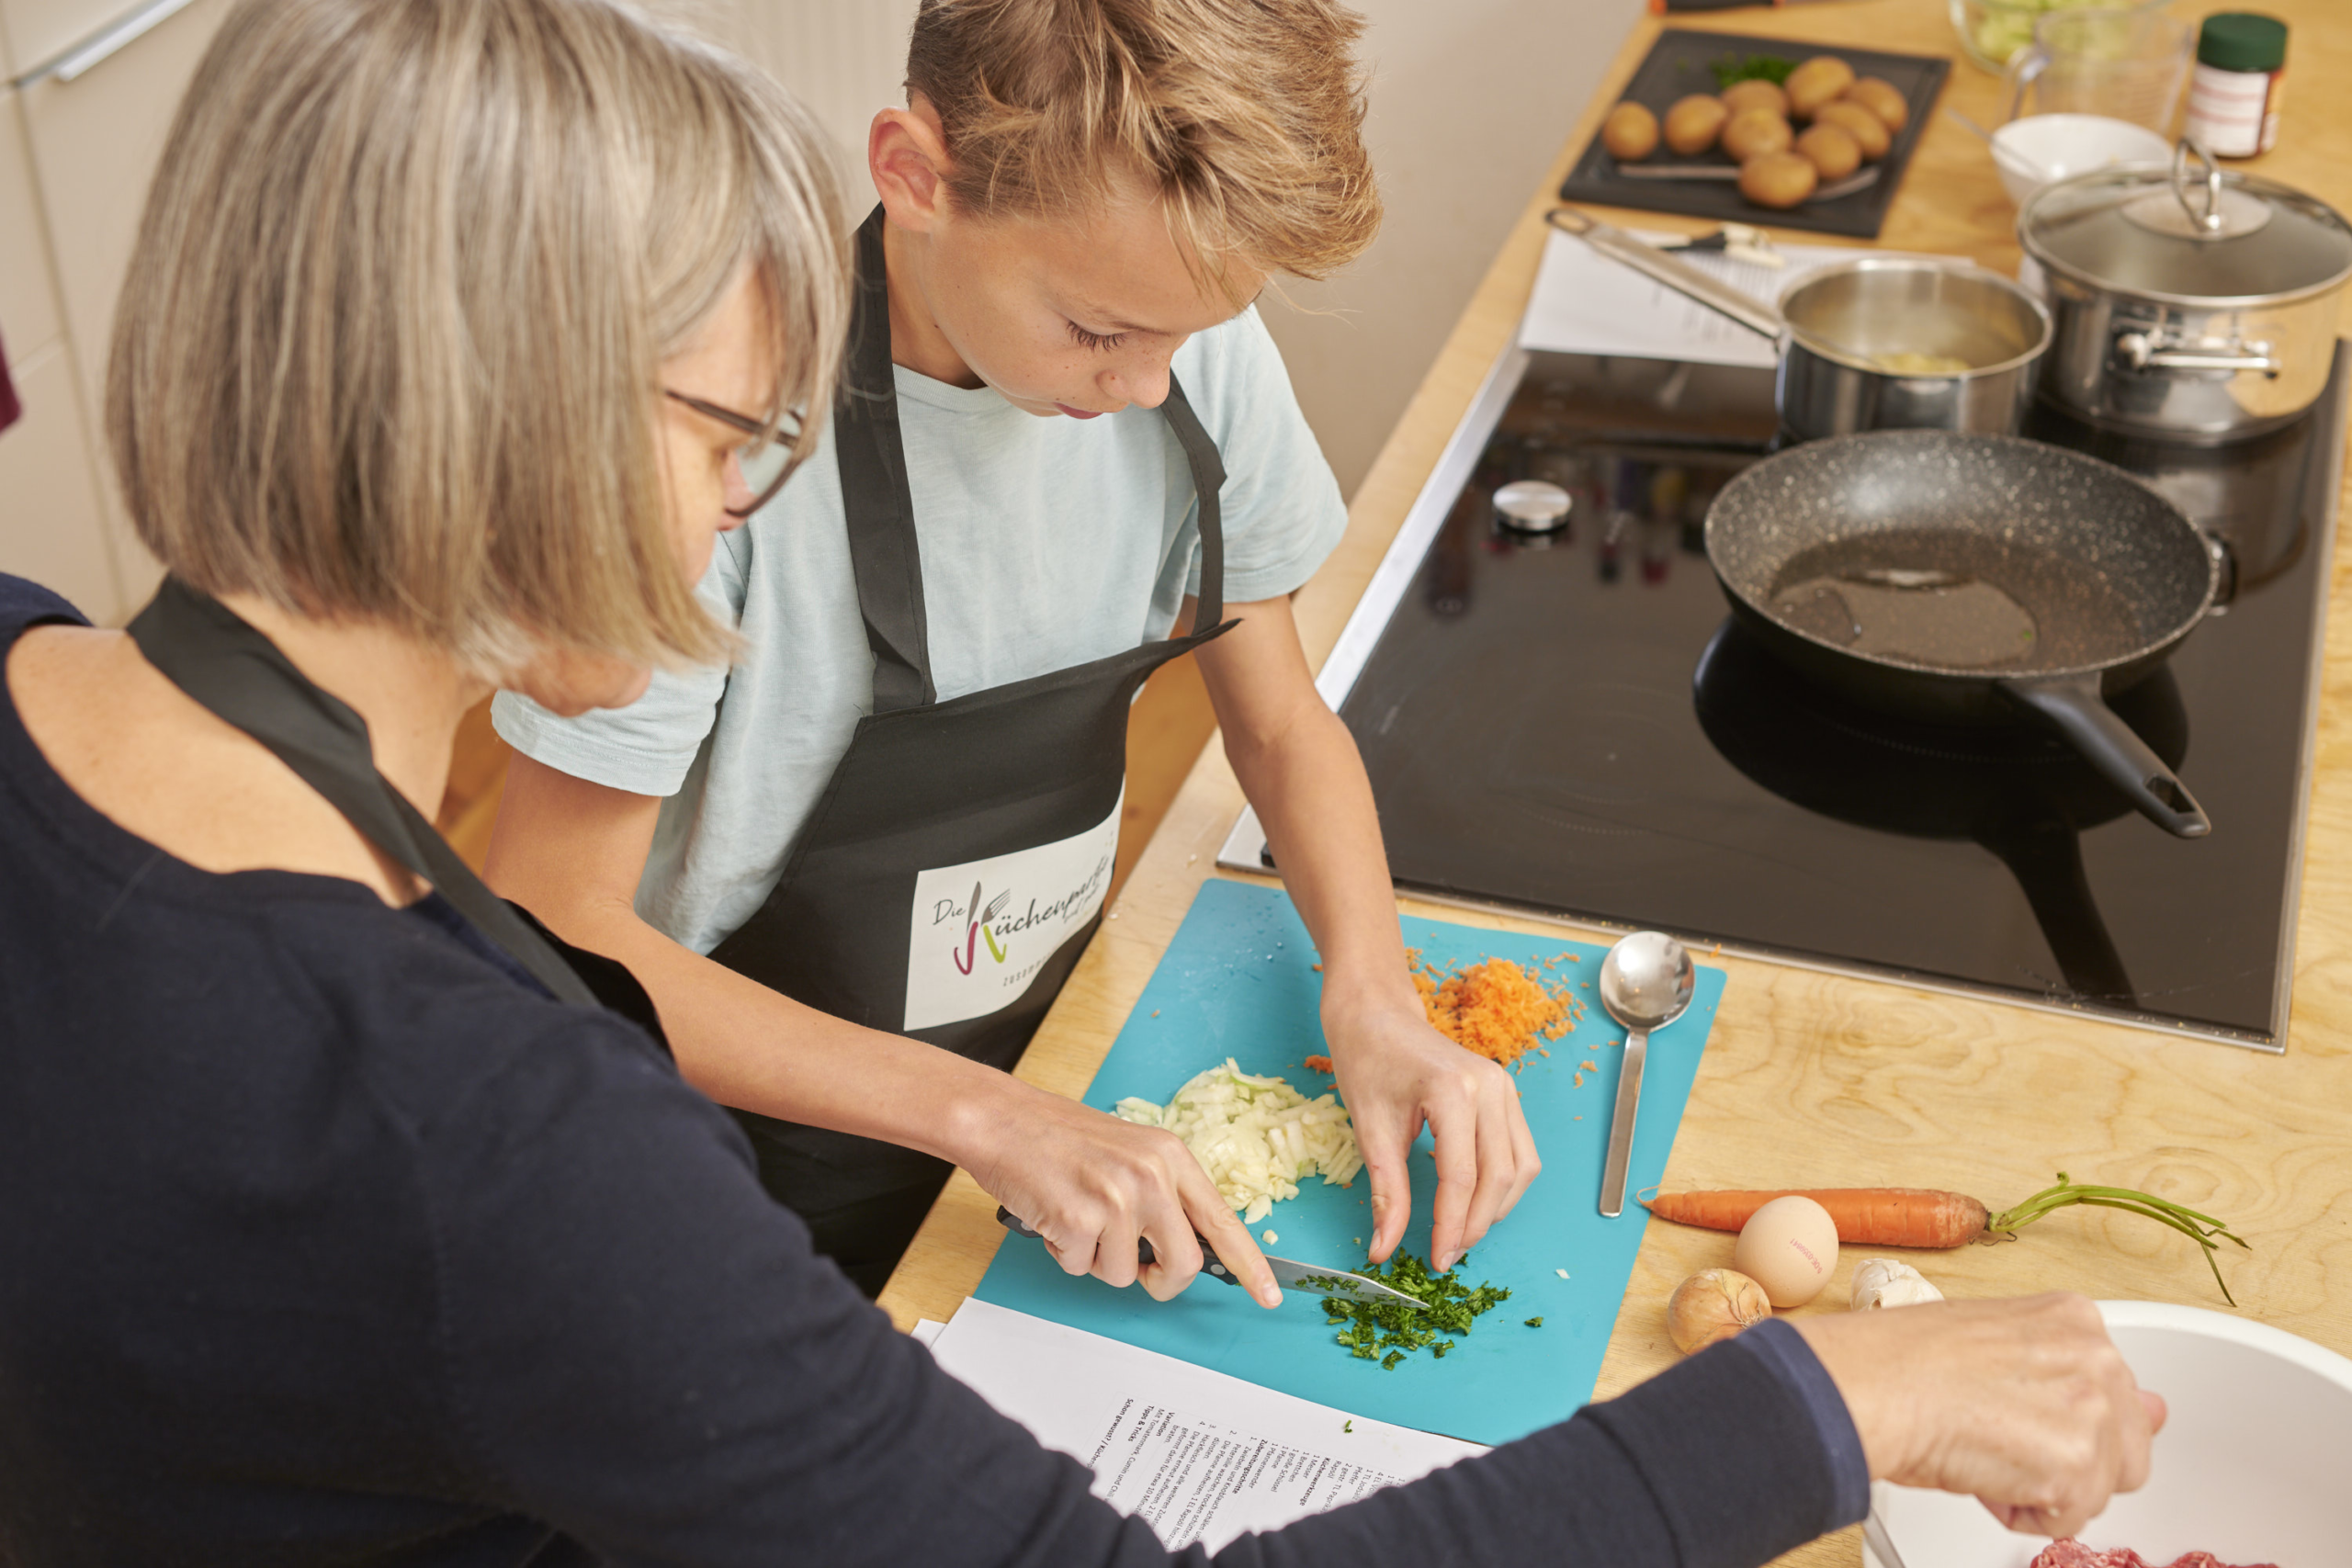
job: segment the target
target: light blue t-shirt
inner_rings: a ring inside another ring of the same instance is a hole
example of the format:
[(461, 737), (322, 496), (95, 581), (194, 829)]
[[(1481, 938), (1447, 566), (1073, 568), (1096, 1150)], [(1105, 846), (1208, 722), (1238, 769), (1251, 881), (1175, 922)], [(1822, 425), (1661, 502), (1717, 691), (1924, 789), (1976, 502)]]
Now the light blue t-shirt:
[[(640, 916), (694, 951), (707, 952), (751, 917), (771, 891), (805, 819), (872, 703), (873, 660), (860, 618), (831, 434), (772, 503), (720, 541), (699, 594), (750, 646), (735, 669), (657, 673), (646, 695), (629, 707), (562, 719), (514, 693), (500, 694), (492, 709), (497, 732), (526, 755), (572, 775), (631, 793), (666, 797), (636, 902)], [(1167, 635), (1186, 594), (1197, 591), (1197, 502), (1182, 451), (1159, 412), (1136, 408), (1089, 421), (1028, 415), (989, 389), (966, 389), (894, 368), (921, 555), (933, 681), (940, 701), (1083, 663)], [(1254, 309), (1187, 342), (1173, 369), (1224, 462), (1225, 600), (1230, 604), (1278, 597), (1304, 585), (1340, 539), (1346, 513), (1334, 479), (1298, 409), (1276, 348)]]

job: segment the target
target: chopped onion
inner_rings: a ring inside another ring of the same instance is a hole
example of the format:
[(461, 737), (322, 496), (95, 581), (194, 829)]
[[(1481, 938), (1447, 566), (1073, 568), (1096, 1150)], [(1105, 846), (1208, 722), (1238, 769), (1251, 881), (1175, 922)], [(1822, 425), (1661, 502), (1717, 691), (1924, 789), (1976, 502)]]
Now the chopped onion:
[(1328, 1185), (1348, 1186), (1363, 1166), (1348, 1111), (1328, 1092), (1309, 1101), (1282, 1078), (1245, 1074), (1230, 1057), (1225, 1064), (1199, 1074), (1182, 1087), (1165, 1108), (1136, 1097), (1121, 1100), (1114, 1112), (1123, 1120), (1169, 1130), (1188, 1146), (1230, 1207), (1242, 1211), (1244, 1223), (1253, 1224), (1267, 1216), (1273, 1202), (1297, 1196), (1299, 1179), (1318, 1172)]

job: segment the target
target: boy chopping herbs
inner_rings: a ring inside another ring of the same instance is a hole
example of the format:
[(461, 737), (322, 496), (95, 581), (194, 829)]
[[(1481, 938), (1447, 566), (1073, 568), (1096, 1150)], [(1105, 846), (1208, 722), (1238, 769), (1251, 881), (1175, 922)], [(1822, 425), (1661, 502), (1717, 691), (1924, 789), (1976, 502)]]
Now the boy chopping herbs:
[[(1351, 738), (1314, 689), (1288, 604), (1339, 539), (1345, 511), (1252, 302), (1273, 276), (1321, 276), (1356, 256), (1375, 231), (1379, 206), (1362, 143), (1356, 18), (1328, 0), (925, 0), (910, 37), (908, 107), (875, 117), (867, 159), (880, 204), (857, 233), (851, 359), (822, 450), (724, 543), (701, 592), (745, 638), (736, 668), (663, 675), (633, 708), (563, 720), (512, 694), (499, 698), (497, 728), (517, 749), (490, 857), (490, 878), (572, 942), (624, 960), (653, 993), (685, 1074), (745, 1122), (767, 1184), (865, 1291), (878, 1292), (954, 1163), (1036, 1228), (1066, 1269), (1133, 1282), (1140, 1237), (1156, 1249), (1146, 1289), (1172, 1295), (1199, 1267), (1198, 1231), (1270, 1306), (1280, 1298), (1253, 1242), (1180, 1143), (1017, 1082), (1012, 1066), (1100, 918), (1119, 823), (1128, 703), (1151, 669), (1196, 649), (1229, 753), (1323, 957), (1322, 1024), (1371, 1177), (1374, 1259), (1396, 1247), (1410, 1211), (1405, 1156), (1422, 1124), (1436, 1135), (1433, 1255), (1442, 1268), (1476, 1242), (1537, 1174), (1536, 1151), (1506, 1075), (1430, 1029), (1407, 970), (1372, 796)], [(696, 410), (758, 429), (765, 410)]]

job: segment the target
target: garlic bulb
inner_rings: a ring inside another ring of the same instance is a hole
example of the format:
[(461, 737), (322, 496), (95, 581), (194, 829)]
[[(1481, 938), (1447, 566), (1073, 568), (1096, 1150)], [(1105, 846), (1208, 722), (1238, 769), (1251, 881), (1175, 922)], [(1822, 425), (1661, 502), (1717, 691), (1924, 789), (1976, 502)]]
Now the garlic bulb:
[(1850, 1304), (1852, 1310), (1862, 1311), (1901, 1306), (1944, 1300), (1942, 1293), (1912, 1266), (1891, 1258), (1867, 1258), (1856, 1267), (1852, 1277)]
[(1679, 1350), (1688, 1355), (1735, 1335), (1748, 1325), (1771, 1316), (1770, 1303), (1762, 1286), (1746, 1275), (1727, 1269), (1712, 1269), (1691, 1276), (1678, 1286), (1668, 1303), (1668, 1325), (1670, 1337)]

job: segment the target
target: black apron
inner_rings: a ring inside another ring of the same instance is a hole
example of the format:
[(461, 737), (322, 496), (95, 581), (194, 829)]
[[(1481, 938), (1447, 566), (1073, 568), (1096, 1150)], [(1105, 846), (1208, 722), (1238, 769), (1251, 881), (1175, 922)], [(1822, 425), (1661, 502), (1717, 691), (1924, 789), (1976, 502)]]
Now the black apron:
[[(936, 700), (928, 652), (921, 564), (894, 389), (880, 209), (860, 228), (850, 356), (836, 410), (836, 446), (854, 574), (875, 669), (873, 713), (862, 718), (763, 907), (710, 953), (716, 961), (808, 1006), (866, 1027), (910, 1035), (1004, 1071), (1013, 1067), (1099, 922), (1125, 784), (1125, 733), (1131, 700), (1150, 671), (1222, 633), (1221, 460), (1172, 376), (1161, 412), (1186, 457), (1198, 498), (1201, 579), (1194, 633), (942, 703)], [(950, 1173), (947, 1162), (891, 1144), (740, 1111), (770, 1192), (806, 1220), (816, 1246), (870, 1295), (878, 1293)], [(1010, 999), (972, 1013), (983, 984)]]
[(267, 637), (213, 598), (168, 577), (127, 629), (147, 660), (196, 702), (270, 750), (382, 852), (429, 884), (487, 939), (564, 1003), (611, 1008), (666, 1044), (651, 998), (618, 962), (564, 944), (526, 911), (498, 897), (470, 870), (435, 829), (375, 767), (366, 722), (356, 711), (307, 679)]

